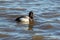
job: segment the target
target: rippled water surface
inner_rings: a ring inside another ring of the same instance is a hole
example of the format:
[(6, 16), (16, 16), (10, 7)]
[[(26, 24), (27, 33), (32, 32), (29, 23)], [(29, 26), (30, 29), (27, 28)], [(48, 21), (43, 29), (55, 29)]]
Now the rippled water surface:
[[(60, 40), (60, 0), (0, 0), (0, 40)], [(29, 25), (22, 24), (18, 23), (17, 24), (14, 20), (21, 15), (28, 15), (29, 11), (33, 11), (34, 13), (34, 19), (36, 24), (33, 26), (32, 30), (28, 30), (29, 26)]]

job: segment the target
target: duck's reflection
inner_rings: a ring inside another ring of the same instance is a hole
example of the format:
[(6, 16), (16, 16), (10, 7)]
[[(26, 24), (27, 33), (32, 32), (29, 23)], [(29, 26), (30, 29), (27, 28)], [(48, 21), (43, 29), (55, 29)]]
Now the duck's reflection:
[(29, 24), (29, 26), (28, 30), (32, 30), (32, 29), (34, 25)]

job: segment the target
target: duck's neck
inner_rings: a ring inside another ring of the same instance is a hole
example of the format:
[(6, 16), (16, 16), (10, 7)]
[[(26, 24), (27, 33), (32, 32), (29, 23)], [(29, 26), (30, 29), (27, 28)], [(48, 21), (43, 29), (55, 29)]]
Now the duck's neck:
[(31, 17), (30, 15), (30, 19), (33, 19), (32, 15)]
[(29, 16), (32, 20), (33, 18), (33, 14), (29, 14)]

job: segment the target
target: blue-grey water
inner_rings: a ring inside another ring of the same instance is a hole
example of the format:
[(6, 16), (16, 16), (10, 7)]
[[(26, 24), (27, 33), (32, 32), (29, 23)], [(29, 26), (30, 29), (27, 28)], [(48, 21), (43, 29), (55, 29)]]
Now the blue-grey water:
[[(0, 0), (0, 40), (60, 40), (60, 0)], [(34, 19), (36, 24), (33, 26), (32, 30), (28, 30), (29, 26), (28, 28), (28, 25), (24, 25), (24, 24), (17, 23), (14, 21), (18, 16), (23, 15), (28, 15), (29, 11), (33, 11), (34, 13)]]

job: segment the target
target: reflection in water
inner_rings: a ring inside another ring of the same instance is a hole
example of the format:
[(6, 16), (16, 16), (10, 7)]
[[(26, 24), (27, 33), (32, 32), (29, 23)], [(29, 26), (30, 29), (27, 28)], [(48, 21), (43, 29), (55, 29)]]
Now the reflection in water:
[(29, 26), (28, 30), (32, 30), (32, 29), (34, 25), (33, 24), (29, 24)]

